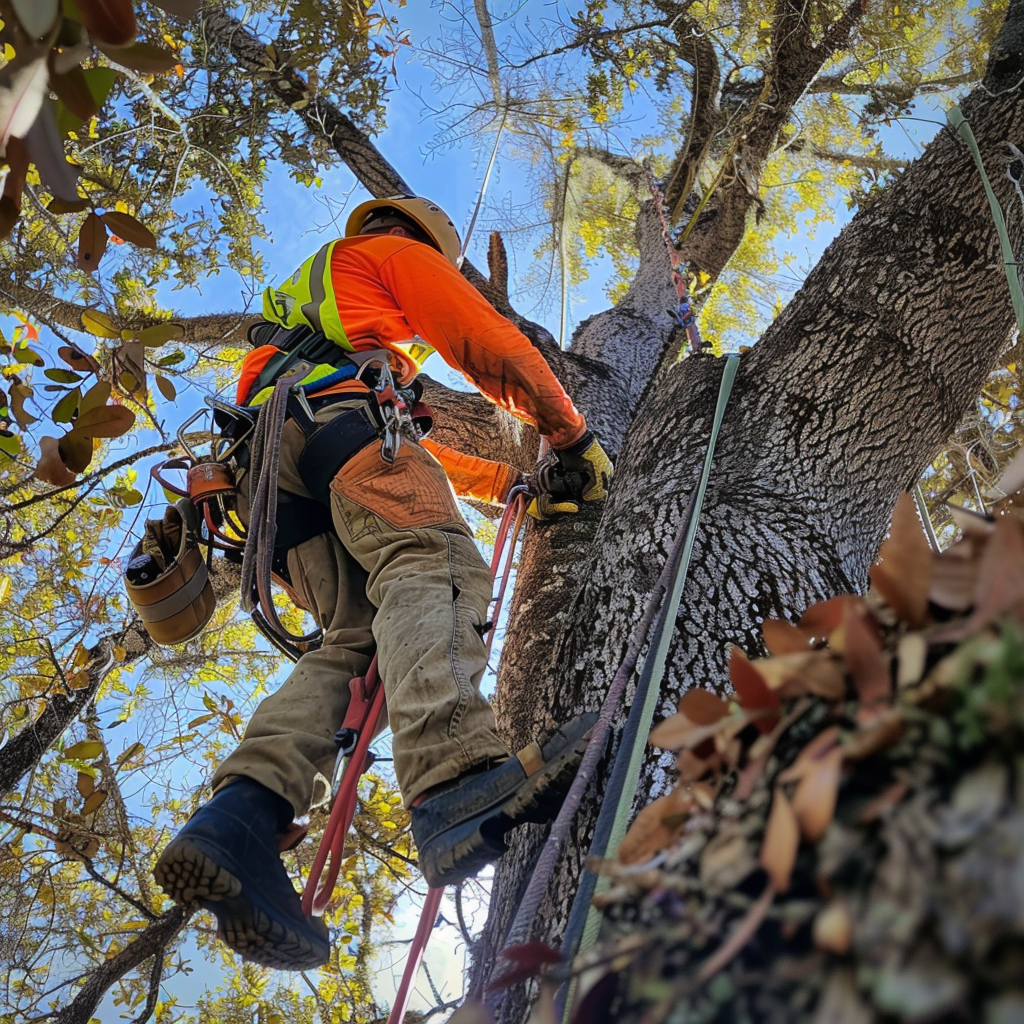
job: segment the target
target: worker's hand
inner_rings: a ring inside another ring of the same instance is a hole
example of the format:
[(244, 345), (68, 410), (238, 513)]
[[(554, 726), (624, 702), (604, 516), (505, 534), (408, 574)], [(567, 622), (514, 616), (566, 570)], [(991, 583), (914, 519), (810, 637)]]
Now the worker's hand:
[(613, 472), (613, 464), (592, 432), (588, 430), (580, 440), (568, 448), (556, 452), (567, 474), (580, 476), (583, 482), (580, 497), (583, 501), (602, 501), (606, 498)]
[(541, 459), (528, 484), (534, 496), (526, 511), (537, 520), (546, 520), (558, 515), (577, 513), (582, 502), (601, 501), (606, 497), (613, 471), (612, 462), (589, 430), (578, 442), (566, 449), (551, 450)]
[(527, 513), (538, 521), (545, 521), (560, 515), (577, 513), (580, 505), (574, 501), (554, 498), (550, 495), (542, 493), (532, 498), (527, 507)]

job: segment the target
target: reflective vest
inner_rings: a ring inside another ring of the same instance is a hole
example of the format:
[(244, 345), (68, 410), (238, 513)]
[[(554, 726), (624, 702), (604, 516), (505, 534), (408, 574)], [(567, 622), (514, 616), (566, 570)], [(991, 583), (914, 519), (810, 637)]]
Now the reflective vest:
[[(263, 293), (263, 318), (287, 328), (305, 325), (322, 334), (345, 351), (354, 351), (339, 316), (332, 277), (332, 256), (334, 248), (341, 239), (326, 244), (304, 262), (289, 279), (279, 286), (266, 288)], [(385, 343), (413, 362), (416, 373), (434, 351), (433, 347), (418, 337), (411, 340)]]
[(279, 286), (265, 289), (263, 295), (263, 318), (287, 328), (305, 325), (322, 334), (346, 351), (354, 351), (339, 317), (331, 273), (331, 258), (337, 239), (323, 246), (303, 263), (289, 279)]

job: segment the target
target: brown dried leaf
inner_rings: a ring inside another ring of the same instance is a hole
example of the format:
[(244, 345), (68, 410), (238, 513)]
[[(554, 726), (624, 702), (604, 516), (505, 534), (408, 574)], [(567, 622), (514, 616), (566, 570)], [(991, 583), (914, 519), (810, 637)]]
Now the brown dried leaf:
[(844, 758), (849, 761), (862, 760), (890, 747), (901, 739), (906, 730), (907, 724), (902, 711), (899, 707), (886, 708), (882, 713), (848, 737), (843, 746)]
[(754, 723), (761, 732), (769, 732), (773, 727), (781, 705), (780, 697), (769, 688), (764, 678), (740, 648), (733, 646), (730, 652), (729, 666), (730, 676), (740, 706), (747, 712), (762, 711), (768, 715)]
[(779, 773), (776, 779), (777, 784), (786, 784), (802, 780), (815, 763), (836, 748), (840, 738), (840, 729), (836, 724), (824, 729), (803, 747), (791, 765)]
[(656, 799), (640, 811), (624, 837), (617, 853), (617, 860), (625, 865), (643, 863), (668, 846), (682, 833), (687, 819), (696, 806), (695, 798), (678, 788), (669, 793)]
[(110, 397), (112, 389), (110, 383), (105, 381), (99, 381), (84, 394), (80, 406), (80, 415), (105, 405)]
[(792, 806), (782, 790), (776, 787), (773, 798), (760, 855), (760, 862), (777, 893), (787, 892), (799, 844), (799, 828)]
[(914, 499), (905, 492), (898, 500), (894, 512), (889, 536), (883, 543), (879, 552), (879, 562), (870, 569), (870, 580), (900, 619), (917, 628), (921, 627), (926, 619), (933, 555), (923, 531)]
[(651, 732), (649, 740), (651, 745), (669, 750), (692, 749), (714, 736), (718, 726), (717, 722), (710, 726), (699, 726), (692, 722), (684, 715), (676, 714), (657, 724)]
[(97, 270), (107, 243), (107, 234), (106, 229), (102, 221), (94, 212), (90, 212), (86, 217), (80, 229), (77, 263), (81, 269), (91, 272)]
[(76, 782), (76, 786), (83, 800), (88, 798), (95, 788), (95, 784), (93, 776), (86, 772), (79, 771)]
[(29, 163), (29, 154), (23, 139), (12, 137), (8, 139), (6, 152), (8, 171), (4, 184), (0, 206), (0, 240), (8, 237), (20, 215), (21, 204)]
[(758, 659), (752, 663), (766, 681), (768, 686), (783, 699), (811, 694), (830, 700), (838, 700), (845, 696), (847, 688), (844, 672), (831, 653), (825, 650), (811, 651), (805, 649), (802, 653), (788, 654), (766, 659)]
[(87, 121), (99, 111), (99, 105), (90, 88), (85, 74), (80, 66), (76, 65), (62, 73), (55, 72), (51, 66), (48, 85), (67, 109), (81, 121)]
[(722, 767), (721, 758), (716, 752), (707, 757), (699, 757), (691, 750), (683, 748), (677, 759), (677, 767), (679, 771), (681, 782), (694, 782), (712, 773), (717, 773)]
[(20, 382), (12, 385), (9, 393), (10, 409), (21, 430), (27, 429), (32, 423), (37, 422), (38, 418), (27, 411), (24, 407), (25, 400), (33, 395), (33, 388)]
[(91, 814), (98, 810), (105, 802), (108, 796), (107, 792), (101, 789), (97, 789), (91, 793), (89, 797), (84, 802), (81, 813), (85, 815)]
[(729, 712), (729, 704), (713, 693), (702, 689), (691, 689), (684, 694), (678, 705), (678, 711), (685, 716), (692, 722), (698, 725), (710, 725), (725, 717)]
[(815, 946), (819, 949), (839, 955), (843, 955), (849, 951), (852, 942), (853, 922), (849, 906), (842, 897), (835, 897), (816, 915), (813, 925), (813, 938)]
[(70, 472), (61, 457), (59, 450), (59, 443), (57, 438), (45, 436), (39, 440), (41, 456), (33, 475), (39, 479), (56, 487), (63, 487), (75, 482), (76, 477), (74, 473)]
[(930, 601), (943, 608), (957, 612), (965, 612), (972, 606), (977, 579), (978, 567), (974, 540), (960, 540), (936, 558), (933, 564), (932, 586), (929, 595)]
[(814, 604), (801, 616), (798, 626), (819, 639), (828, 639), (834, 649), (841, 649), (833, 643), (832, 636), (843, 624), (847, 606), (851, 604), (862, 605), (861, 599), (854, 595), (845, 594)]
[(861, 613), (863, 606), (859, 607), (849, 604), (846, 609), (843, 627), (844, 637), (844, 659), (851, 674), (858, 697), (863, 707), (871, 708), (891, 698), (893, 686), (889, 660), (883, 653), (874, 622)]
[(807, 651), (811, 642), (811, 634), (792, 624), (783, 620), (773, 619), (766, 619), (762, 626), (762, 632), (765, 645), (770, 654), (776, 656), (803, 653)]
[(966, 631), (963, 635), (969, 635), (987, 626), (1016, 609), (1024, 602), (1024, 523), (1016, 519), (1005, 517), (999, 521), (983, 552), (979, 566), (975, 592), (974, 611), (964, 625)]
[(131, 215), (116, 211), (108, 211), (101, 215), (101, 219), (113, 234), (139, 247), (152, 249), (156, 247), (156, 238), (152, 231)]
[(57, 351), (58, 356), (76, 371), (83, 372), (91, 372), (95, 373), (99, 371), (99, 365), (93, 357), (76, 348), (69, 346), (60, 346)]
[(137, 32), (136, 18), (131, 0), (77, 0), (81, 22), (85, 27), (93, 40), (116, 46), (124, 46), (132, 42)]
[(793, 799), (792, 808), (804, 838), (810, 842), (816, 842), (823, 836), (834, 816), (843, 757), (843, 749), (836, 747), (814, 762), (811, 768), (798, 783)]

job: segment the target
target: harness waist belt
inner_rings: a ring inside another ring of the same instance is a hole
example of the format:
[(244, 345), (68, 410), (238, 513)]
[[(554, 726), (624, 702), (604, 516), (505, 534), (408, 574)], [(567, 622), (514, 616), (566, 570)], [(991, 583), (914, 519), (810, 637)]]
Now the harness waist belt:
[(356, 408), (342, 412), (327, 422), (316, 426), (307, 436), (306, 442), (297, 462), (297, 469), (300, 477), (312, 497), (323, 504), (330, 506), (330, 483), (343, 465), (360, 450), (379, 437), (380, 427), (367, 403)]

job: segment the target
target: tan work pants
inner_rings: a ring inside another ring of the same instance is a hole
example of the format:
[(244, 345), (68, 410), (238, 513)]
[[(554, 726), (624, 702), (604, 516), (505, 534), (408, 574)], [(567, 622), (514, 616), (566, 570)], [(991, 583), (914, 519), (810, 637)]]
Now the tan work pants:
[[(250, 777), (291, 801), (298, 816), (325, 800), (336, 753), (333, 739), (349, 706), (349, 679), (366, 672), (376, 644), (392, 734), (395, 772), (406, 806), (426, 790), (486, 760), (508, 757), (507, 747), (495, 735), (492, 709), (478, 691), (485, 664), (485, 647), (481, 636), (492, 588), (490, 572), (474, 544), (441, 465), (417, 443), (403, 440), (394, 465), (383, 463), (377, 442), (362, 450), (340, 469), (331, 485), (334, 532), (311, 539), (288, 552), (288, 568), (296, 591), (324, 631), (323, 647), (302, 657), (281, 687), (258, 706), (237, 749), (220, 766), (212, 782), (215, 789), (233, 775)], [(308, 497), (295, 466), (305, 438), (290, 420), (283, 431), (280, 488)], [(316, 413), (322, 423), (357, 402), (343, 402)]]

